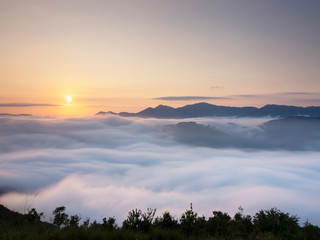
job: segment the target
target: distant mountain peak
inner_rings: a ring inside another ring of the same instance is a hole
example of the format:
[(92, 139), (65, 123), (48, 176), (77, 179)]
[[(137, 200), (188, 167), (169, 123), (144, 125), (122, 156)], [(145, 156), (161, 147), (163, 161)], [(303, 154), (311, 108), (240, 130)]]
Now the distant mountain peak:
[(156, 108), (155, 106), (155, 109), (167, 108), (174, 109), (172, 107), (165, 105), (160, 104), (160, 106), (159, 104)]
[(102, 115), (109, 114), (114, 115), (118, 115), (118, 114), (112, 111), (104, 112), (105, 111), (101, 111), (96, 114), (97, 115)]

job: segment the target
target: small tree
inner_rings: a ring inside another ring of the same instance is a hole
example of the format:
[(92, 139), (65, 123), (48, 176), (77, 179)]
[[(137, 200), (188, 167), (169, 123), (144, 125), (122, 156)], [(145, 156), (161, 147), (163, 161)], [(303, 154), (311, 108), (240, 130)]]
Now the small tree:
[(261, 210), (255, 215), (253, 220), (255, 229), (258, 233), (272, 233), (276, 237), (281, 237), (287, 239), (294, 239), (294, 237), (299, 230), (298, 219), (296, 216), (291, 216), (287, 213), (281, 212), (278, 208), (273, 208), (269, 210)]
[(123, 228), (129, 230), (137, 231), (138, 230), (140, 225), (141, 225), (141, 215), (142, 213), (140, 209), (134, 209), (136, 210), (131, 210), (128, 214), (128, 215), (127, 219), (123, 221)]
[(86, 218), (86, 220), (82, 223), (81, 228), (86, 229), (88, 229), (90, 225), (90, 218)]
[(109, 217), (108, 219), (104, 218), (103, 217), (103, 222), (102, 224), (103, 228), (110, 230), (117, 228), (116, 221), (115, 217)]
[(231, 218), (227, 213), (224, 213), (220, 211), (213, 211), (213, 217), (209, 217), (208, 222), (208, 231), (211, 235), (220, 237), (223, 236), (227, 236), (229, 227), (230, 226)]
[(65, 212), (66, 207), (64, 206), (59, 206), (61, 207), (57, 207), (52, 213), (54, 215), (53, 224), (57, 225), (59, 228), (63, 225), (68, 225), (68, 216)]
[(80, 216), (76, 215), (72, 215), (70, 218), (69, 223), (68, 221), (68, 226), (74, 228), (75, 228), (79, 227), (79, 223), (81, 219)]
[(148, 208), (147, 207), (147, 212), (144, 213), (140, 216), (142, 217), (141, 222), (141, 230), (147, 232), (150, 228), (152, 225), (152, 221), (153, 223), (154, 216), (156, 212), (156, 209)]
[(190, 209), (183, 213), (180, 219), (180, 224), (183, 231), (188, 235), (190, 235), (194, 229), (195, 224), (197, 219), (197, 213), (194, 212), (192, 206), (192, 202), (190, 205)]
[(317, 226), (312, 225), (312, 224), (307, 221), (307, 222), (304, 223), (304, 225), (301, 230), (302, 230), (302, 235), (304, 240), (319, 240), (320, 238), (320, 228)]
[(156, 227), (160, 227), (160, 228), (168, 230), (169, 229), (173, 229), (177, 227), (178, 223), (178, 221), (167, 211), (162, 214), (162, 217), (157, 217), (154, 222), (154, 224)]
[(156, 209), (149, 208), (148, 207), (147, 212), (143, 213), (142, 212), (141, 210), (136, 209), (129, 212), (128, 215), (127, 219), (123, 221), (123, 228), (128, 230), (139, 231), (137, 230), (144, 231), (148, 231), (152, 225), (152, 223), (154, 216), (156, 212)]
[(233, 236), (237, 238), (243, 238), (248, 239), (248, 237), (252, 231), (253, 229), (252, 219), (251, 216), (243, 214), (243, 209), (241, 206), (238, 208), (238, 212), (234, 215), (234, 217), (231, 222), (231, 231)]
[(30, 209), (32, 210), (28, 210), (27, 217), (28, 221), (33, 222), (40, 222), (42, 215), (43, 217), (43, 212), (39, 213), (37, 212), (35, 208)]

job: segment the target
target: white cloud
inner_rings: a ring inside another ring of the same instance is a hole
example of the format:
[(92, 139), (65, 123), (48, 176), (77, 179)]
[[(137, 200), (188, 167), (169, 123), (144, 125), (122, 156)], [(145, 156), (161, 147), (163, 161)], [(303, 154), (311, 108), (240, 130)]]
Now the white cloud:
[[(2, 118), (0, 142), (0, 187), (2, 191), (15, 190), (1, 195), (0, 202), (13, 209), (24, 211), (26, 206), (33, 207), (45, 212), (48, 221), (53, 209), (58, 206), (65, 205), (69, 214), (81, 214), (82, 218), (89, 217), (100, 221), (103, 217), (115, 216), (120, 224), (132, 208), (140, 208), (144, 210), (148, 207), (158, 208), (158, 213), (168, 210), (179, 217), (192, 201), (195, 211), (208, 217), (214, 210), (222, 210), (233, 214), (241, 204), (250, 215), (262, 209), (276, 207), (302, 217), (302, 221), (308, 219), (315, 224), (319, 224), (318, 197), (320, 193), (320, 177), (318, 163), (319, 151), (283, 151), (266, 150), (245, 151), (233, 149), (220, 149), (188, 145), (176, 141), (174, 135), (162, 130), (164, 125), (177, 123), (176, 120), (164, 120), (109, 117), (105, 118), (98, 117), (85, 119), (54, 119)], [(206, 118), (198, 121), (230, 133), (245, 134), (258, 126), (261, 120), (252, 120), (250, 124), (242, 119), (214, 119)]]

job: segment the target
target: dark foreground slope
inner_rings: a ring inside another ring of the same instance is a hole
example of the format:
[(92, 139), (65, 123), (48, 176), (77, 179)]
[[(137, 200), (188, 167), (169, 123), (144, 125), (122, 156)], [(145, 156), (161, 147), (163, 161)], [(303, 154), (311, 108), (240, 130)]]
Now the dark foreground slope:
[(175, 118), (177, 119), (182, 118), (211, 117), (278, 117), (282, 118), (290, 116), (299, 116), (320, 117), (320, 107), (303, 107), (280, 105), (267, 105), (261, 108), (251, 107), (239, 107), (219, 106), (211, 104), (205, 103), (199, 103), (195, 104), (189, 105), (177, 108), (161, 105), (154, 108), (150, 107), (141, 111), (137, 113), (132, 113), (122, 112), (118, 113), (110, 112), (102, 112), (97, 113), (98, 115), (109, 114), (115, 114), (124, 117), (132, 117), (155, 118)]
[[(165, 212), (155, 218), (156, 209), (147, 209), (146, 213), (137, 209), (130, 211), (127, 218), (122, 223), (122, 227), (117, 227), (115, 217), (103, 218), (101, 224), (95, 221), (91, 223), (89, 219), (80, 223), (80, 217), (76, 215), (70, 217), (65, 212), (65, 207), (58, 207), (53, 212), (53, 221), (57, 226), (43, 223), (38, 219), (30, 218), (30, 212), (25, 215), (13, 212), (0, 205), (0, 239), (13, 240), (41, 240), (64, 240), (75, 239), (80, 240), (84, 239), (89, 240), (132, 240), (136, 239), (145, 240), (165, 240), (170, 239), (178, 240), (182, 239), (197, 240), (203, 239), (212, 240), (234, 239), (241, 240), (249, 240), (253, 239), (268, 240), (320, 240), (320, 228), (307, 222), (301, 227), (298, 223), (298, 217), (282, 212), (275, 208), (268, 210), (261, 210), (253, 216), (243, 214), (243, 209), (240, 207), (238, 212), (232, 218), (226, 213), (219, 211), (213, 211), (211, 216), (207, 217), (199, 215), (193, 211), (192, 205), (181, 215), (180, 219), (173, 217), (169, 212)], [(38, 214), (34, 208), (33, 213)]]
[(57, 230), (57, 227), (52, 224), (45, 222), (40, 221), (42, 214), (38, 214), (35, 209), (30, 210), (27, 214), (21, 214), (10, 210), (4, 206), (0, 204), (0, 239), (6, 240), (33, 239), (37, 240), (38, 239), (50, 239), (49, 237), (51, 233)]

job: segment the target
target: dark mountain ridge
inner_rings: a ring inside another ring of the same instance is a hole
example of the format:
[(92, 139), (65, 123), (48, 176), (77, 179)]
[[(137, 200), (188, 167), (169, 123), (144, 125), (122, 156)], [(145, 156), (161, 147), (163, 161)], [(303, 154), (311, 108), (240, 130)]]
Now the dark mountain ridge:
[[(320, 117), (320, 106), (301, 107), (295, 106), (280, 105), (270, 104), (260, 108), (254, 107), (240, 107), (220, 106), (202, 102), (198, 103), (176, 108), (170, 107), (171, 106), (160, 105), (154, 108), (149, 107), (139, 112), (135, 113), (121, 112), (117, 114), (112, 112), (114, 114), (124, 117), (132, 117), (155, 118), (175, 118), (179, 119), (185, 118), (208, 117), (277, 117), (283, 118), (291, 116), (297, 116)], [(105, 112), (101, 111), (96, 115), (110, 114), (110, 112)]]

